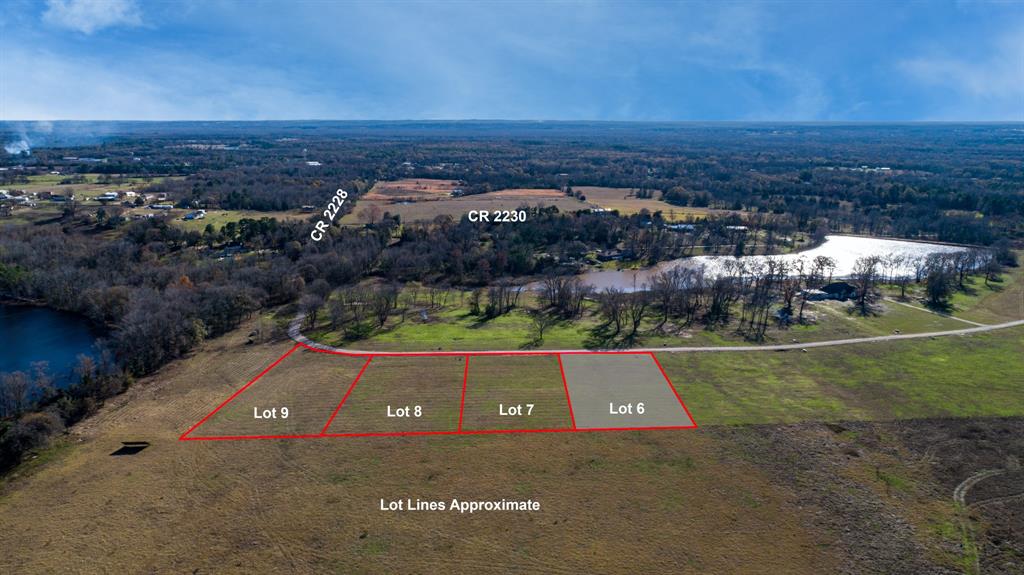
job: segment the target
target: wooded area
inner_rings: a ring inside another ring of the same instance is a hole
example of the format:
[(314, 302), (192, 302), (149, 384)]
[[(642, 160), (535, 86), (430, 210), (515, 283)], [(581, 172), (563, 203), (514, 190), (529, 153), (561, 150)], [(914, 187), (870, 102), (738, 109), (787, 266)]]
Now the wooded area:
[[(1012, 248), (1019, 245), (1024, 217), (1023, 134), (996, 126), (745, 126), (710, 128), (687, 125), (563, 125), (558, 130), (516, 125), (465, 124), (442, 131), (428, 123), (385, 127), (326, 123), (312, 128), (275, 123), (234, 128), (230, 125), (188, 133), (184, 126), (142, 134), (130, 131), (94, 145), (46, 148), (0, 160), (0, 186), (15, 190), (37, 175), (60, 172), (63, 186), (75, 187), (83, 175), (177, 177), (149, 185), (143, 190), (186, 208), (269, 211), (321, 206), (340, 186), (350, 193), (346, 211), (377, 181), (411, 177), (461, 180), (467, 195), (512, 187), (564, 189), (585, 185), (631, 188), (673, 204), (724, 210), (681, 228), (668, 225), (660, 213), (561, 213), (555, 208), (531, 207), (525, 222), (513, 224), (476, 223), (443, 216), (430, 223), (407, 223), (387, 213), (368, 225), (332, 226), (323, 241), (310, 241), (311, 221), (248, 217), (200, 231), (182, 229), (160, 218), (128, 220), (116, 205), (84, 210), (71, 200), (58, 218), (0, 227), (0, 299), (32, 302), (85, 316), (105, 331), (102, 357), (82, 361), (79, 385), (58, 392), (49, 388), (46, 374), (8, 374), (0, 433), (0, 468), (14, 464), (22, 452), (95, 409), (97, 403), (255, 314), (293, 303), (314, 314), (324, 310), (343, 323), (350, 308), (335, 303), (339, 293), (371, 277), (390, 287), (411, 281), (476, 290), (481, 315), (498, 316), (519, 304), (517, 286), (526, 278), (543, 279), (539, 338), (547, 315), (570, 319), (581, 313), (585, 299), (596, 301), (611, 341), (627, 342), (651, 313), (713, 327), (738, 309), (742, 328), (756, 340), (770, 321), (801, 321), (801, 291), (821, 286), (828, 263), (812, 261), (798, 271), (769, 259), (763, 266), (732, 269), (728, 277), (705, 278), (695, 269), (660, 274), (645, 293), (593, 292), (571, 278), (593, 254), (613, 251), (641, 265), (702, 253), (771, 254), (796, 249), (799, 234), (812, 246), (831, 231), (922, 238), (990, 247), (973, 255), (922, 262), (915, 277), (885, 275), (891, 263), (879, 258), (863, 261), (853, 279), (866, 313), (876, 282), (926, 282), (930, 302), (941, 309), (968, 272), (979, 270), (994, 278), (1002, 265), (1015, 265)], [(378, 290), (352, 330), (371, 317), (382, 326), (397, 304), (394, 288)]]

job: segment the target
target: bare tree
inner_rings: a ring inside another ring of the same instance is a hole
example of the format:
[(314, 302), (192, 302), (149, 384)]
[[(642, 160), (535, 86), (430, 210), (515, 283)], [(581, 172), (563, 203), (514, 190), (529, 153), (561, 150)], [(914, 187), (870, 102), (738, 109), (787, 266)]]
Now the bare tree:
[(538, 344), (542, 342), (546, 331), (551, 327), (557, 324), (558, 319), (554, 316), (541, 310), (535, 310), (531, 315), (531, 326), (533, 335), (534, 343)]
[(618, 335), (622, 330), (625, 319), (624, 315), (625, 311), (625, 294), (622, 290), (612, 287), (604, 290), (598, 298), (600, 312), (605, 319), (606, 325), (610, 325), (614, 324), (615, 328), (614, 335)]
[(660, 272), (654, 275), (651, 282), (650, 295), (656, 303), (661, 313), (661, 318), (655, 329), (660, 331), (676, 311), (683, 285), (682, 273), (676, 268), (671, 270)]
[(319, 311), (324, 304), (324, 298), (317, 294), (311, 293), (307, 293), (300, 298), (299, 307), (304, 315), (309, 328), (315, 328)]
[(25, 372), (17, 371), (0, 375), (0, 412), (5, 417), (17, 417), (28, 408), (31, 385), (31, 379)]
[(857, 300), (857, 308), (862, 315), (867, 315), (870, 311), (870, 305), (876, 297), (876, 285), (879, 279), (879, 270), (881, 258), (877, 256), (867, 256), (856, 259), (853, 271), (853, 279), (858, 289)]
[(376, 204), (371, 204), (359, 212), (359, 217), (363, 222), (371, 225), (377, 223), (380, 219), (382, 215), (382, 210), (380, 206)]
[(377, 321), (378, 327), (383, 327), (394, 310), (397, 306), (397, 302), (399, 291), (395, 286), (387, 286), (378, 289), (374, 292), (371, 303), (374, 315)]
[(812, 275), (815, 279), (815, 283), (831, 283), (833, 274), (837, 264), (835, 259), (827, 256), (816, 256), (812, 262)]
[(642, 290), (628, 295), (625, 307), (626, 314), (630, 327), (630, 332), (627, 338), (631, 340), (635, 338), (644, 319), (650, 303), (649, 292)]

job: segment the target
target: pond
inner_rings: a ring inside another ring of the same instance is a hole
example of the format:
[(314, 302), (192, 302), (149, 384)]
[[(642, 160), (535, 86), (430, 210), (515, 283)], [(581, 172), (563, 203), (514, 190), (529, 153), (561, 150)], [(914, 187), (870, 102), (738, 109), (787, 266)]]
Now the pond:
[[(826, 256), (834, 259), (836, 264), (833, 277), (840, 278), (852, 275), (856, 260), (865, 256), (903, 256), (907, 262), (934, 253), (952, 253), (968, 249), (951, 245), (853, 236), (831, 235), (819, 246), (805, 251), (771, 257), (791, 262), (801, 258), (809, 262), (818, 256)], [(652, 277), (659, 272), (681, 266), (694, 267), (704, 265), (706, 276), (715, 277), (721, 274), (726, 262), (741, 259), (747, 262), (764, 259), (764, 256), (745, 256), (738, 258), (731, 256), (696, 256), (696, 257), (667, 261), (652, 267), (636, 270), (617, 270), (587, 272), (578, 276), (581, 280), (599, 290), (613, 287), (628, 291), (634, 291), (649, 283)], [(906, 273), (912, 270), (912, 265), (904, 264), (903, 268)]]
[(73, 371), (79, 354), (94, 355), (94, 343), (98, 334), (85, 319), (75, 315), (35, 306), (16, 306), (0, 304), (0, 373), (18, 371), (32, 372), (32, 363), (42, 361), (47, 362), (49, 371), (57, 386), (64, 387), (73, 381)]

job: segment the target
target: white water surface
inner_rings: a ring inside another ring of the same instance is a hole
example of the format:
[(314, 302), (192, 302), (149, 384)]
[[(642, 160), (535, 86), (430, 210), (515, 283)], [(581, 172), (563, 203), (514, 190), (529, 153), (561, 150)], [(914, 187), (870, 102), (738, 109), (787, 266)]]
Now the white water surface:
[(913, 273), (912, 260), (935, 253), (953, 253), (968, 250), (966, 247), (943, 244), (874, 238), (857, 236), (829, 235), (821, 245), (808, 250), (790, 254), (770, 256), (699, 256), (668, 261), (649, 268), (634, 270), (586, 272), (577, 276), (584, 282), (599, 290), (612, 287), (630, 291), (641, 289), (658, 272), (683, 266), (690, 267), (705, 266), (705, 276), (713, 278), (723, 274), (727, 261), (754, 264), (769, 257), (791, 263), (803, 259), (809, 264), (817, 256), (826, 256), (834, 259), (836, 267), (832, 273), (834, 278), (851, 277), (857, 258), (869, 256), (903, 256), (904, 262), (900, 269), (893, 270), (898, 273)]

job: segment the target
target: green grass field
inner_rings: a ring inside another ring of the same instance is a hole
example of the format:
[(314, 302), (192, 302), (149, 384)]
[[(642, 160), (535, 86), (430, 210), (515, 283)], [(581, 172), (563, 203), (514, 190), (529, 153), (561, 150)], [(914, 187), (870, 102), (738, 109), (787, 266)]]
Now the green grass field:
[(304, 213), (298, 210), (262, 212), (243, 210), (207, 210), (206, 218), (186, 221), (181, 218), (191, 210), (176, 210), (172, 224), (183, 229), (199, 232), (203, 232), (208, 225), (212, 225), (214, 229), (219, 231), (221, 227), (231, 222), (237, 222), (242, 219), (248, 218), (250, 219), (273, 218), (281, 221), (293, 219), (304, 219), (314, 214)]
[(785, 352), (712, 353), (660, 354), (657, 356), (700, 425), (795, 422), (817, 420), (886, 420), (898, 418), (1008, 416), (1024, 414), (1024, 329), (1014, 328), (989, 333), (919, 340), (861, 344)]
[[(1024, 318), (1024, 264), (1018, 267), (1005, 269), (997, 281), (985, 282), (984, 277), (968, 277), (965, 282), (966, 289), (955, 292), (950, 302), (952, 308), (948, 311), (949, 315), (980, 323), (999, 323), (1014, 319)], [(907, 291), (907, 302), (916, 306), (924, 306), (924, 285), (910, 285)], [(894, 286), (886, 286), (884, 292), (887, 296), (895, 298), (899, 296), (900, 290)], [(1024, 253), (1018, 252), (1018, 259), (1024, 261)]]
[[(469, 296), (453, 290), (449, 293), (444, 306), (427, 310), (427, 320), (422, 320), (418, 310), (427, 305), (423, 294), (413, 298), (411, 288), (403, 292), (402, 303), (412, 311), (390, 317), (383, 329), (377, 329), (368, 337), (354, 341), (345, 339), (342, 333), (330, 330), (323, 313), (318, 329), (306, 330), (306, 335), (325, 344), (384, 351), (567, 349), (622, 347), (654, 347), (748, 345), (752, 343), (736, 330), (735, 323), (710, 330), (699, 324), (684, 326), (671, 321), (659, 330), (660, 318), (652, 313), (643, 323), (634, 342), (623, 341), (623, 334), (611, 340), (596, 337), (594, 330), (603, 322), (595, 312), (595, 304), (590, 303), (581, 319), (562, 321), (547, 329), (541, 341), (537, 340), (529, 310), (537, 307), (536, 297), (528, 293), (521, 294), (520, 306), (509, 313), (489, 320), (469, 313)], [(961, 329), (973, 326), (955, 317), (978, 318), (993, 323), (1024, 317), (1024, 312), (1014, 316), (1012, 302), (1023, 284), (1007, 273), (1003, 291), (993, 291), (985, 297), (974, 296), (959, 303), (961, 311), (952, 318), (928, 311), (912, 300), (906, 305), (887, 300), (879, 302), (873, 315), (862, 316), (849, 310), (852, 304), (832, 301), (808, 303), (805, 313), (812, 322), (782, 327), (772, 324), (766, 333), (764, 344), (819, 341), (885, 335), (895, 333), (921, 333)]]

